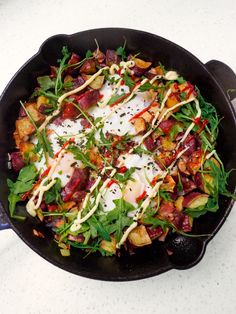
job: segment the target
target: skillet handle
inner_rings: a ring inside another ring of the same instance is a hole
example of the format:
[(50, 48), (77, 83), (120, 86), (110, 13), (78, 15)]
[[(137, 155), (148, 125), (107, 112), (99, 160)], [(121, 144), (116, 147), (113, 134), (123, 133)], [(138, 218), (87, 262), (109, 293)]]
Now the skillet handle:
[(10, 223), (9, 225), (8, 220), (1, 204), (0, 202), (0, 230), (9, 229), (10, 227)]
[(231, 102), (233, 106), (235, 113), (236, 111), (236, 75), (232, 69), (228, 66), (222, 62), (217, 60), (209, 60), (205, 65), (208, 70), (214, 77), (225, 93), (227, 97)]

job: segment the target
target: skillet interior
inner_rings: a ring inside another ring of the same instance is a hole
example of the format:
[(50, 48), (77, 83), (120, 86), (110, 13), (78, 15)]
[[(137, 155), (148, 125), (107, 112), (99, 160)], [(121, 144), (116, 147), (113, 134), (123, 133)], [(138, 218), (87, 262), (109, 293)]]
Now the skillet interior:
[[(201, 62), (185, 50), (171, 42), (157, 36), (144, 32), (127, 29), (109, 28), (81, 32), (69, 36), (65, 35), (56, 35), (45, 41), (37, 54), (30, 59), (16, 74), (3, 93), (0, 103), (0, 169), (1, 173), (0, 182), (0, 198), (5, 209), (7, 208), (7, 194), (6, 177), (12, 177), (12, 173), (7, 168), (7, 153), (15, 148), (12, 135), (19, 108), (19, 100), (24, 100), (28, 98), (36, 84), (36, 76), (48, 73), (48, 64), (56, 64), (56, 60), (60, 57), (60, 52), (63, 45), (67, 45), (71, 51), (75, 51), (82, 55), (89, 49), (96, 49), (94, 38), (99, 42), (100, 49), (104, 51), (108, 48), (114, 49), (123, 45), (125, 38), (127, 42), (127, 51), (136, 53), (141, 51), (141, 56), (152, 61), (160, 61), (169, 69), (175, 69), (188, 80), (199, 87), (204, 97), (215, 105), (220, 115), (224, 117), (221, 124), (220, 135), (218, 141), (218, 150), (227, 169), (235, 167), (234, 162), (236, 154), (236, 142), (235, 121), (230, 104), (219, 86)], [(85, 260), (80, 253), (74, 251), (69, 258), (61, 257), (56, 245), (52, 240), (50, 235), (46, 230), (47, 240), (33, 237), (32, 230), (36, 222), (30, 217), (23, 223), (12, 220), (11, 225), (17, 233), (32, 249), (52, 263), (68, 271), (87, 277), (106, 280), (133, 280), (152, 276), (174, 268), (184, 269), (192, 266), (200, 260), (205, 250), (205, 246), (211, 236), (203, 238), (186, 238), (179, 236), (169, 237), (169, 244), (154, 243), (152, 247), (143, 248), (134, 256), (130, 257), (124, 256), (120, 258), (111, 257), (105, 258), (91, 254)], [(193, 233), (200, 234), (215, 234), (223, 223), (231, 208), (232, 202), (228, 199), (222, 198), (220, 210), (214, 214), (209, 213), (203, 217), (196, 220)], [(234, 191), (235, 173), (229, 183), (229, 190)], [(171, 248), (174, 253), (170, 258), (166, 253), (166, 246)], [(39, 224), (37, 228), (44, 231), (44, 227)]]

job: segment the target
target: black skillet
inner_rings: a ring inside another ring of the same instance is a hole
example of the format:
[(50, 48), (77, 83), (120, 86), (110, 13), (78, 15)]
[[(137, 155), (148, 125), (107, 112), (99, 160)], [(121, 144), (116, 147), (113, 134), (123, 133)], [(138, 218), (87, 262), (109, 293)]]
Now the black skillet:
[[(75, 51), (82, 55), (88, 50), (97, 48), (94, 41), (95, 37), (100, 45), (100, 49), (104, 51), (108, 48), (115, 49), (123, 44), (126, 38), (127, 50), (134, 53), (141, 52), (141, 56), (152, 61), (159, 61), (169, 69), (174, 69), (188, 80), (199, 87), (204, 97), (215, 105), (220, 116), (224, 117), (221, 123), (218, 145), (218, 150), (227, 169), (236, 168), (236, 114), (230, 101), (236, 96), (236, 92), (231, 89), (236, 89), (236, 76), (230, 68), (221, 62), (213, 60), (204, 64), (183, 48), (167, 40), (152, 34), (136, 30), (119, 28), (105, 28), (80, 32), (72, 35), (56, 35), (46, 40), (42, 45), (38, 53), (31, 58), (15, 75), (7, 86), (2, 95), (0, 101), (0, 197), (2, 205), (1, 210), (6, 222), (1, 225), (1, 229), (12, 228), (25, 243), (41, 256), (53, 264), (72, 273), (86, 277), (97, 279), (115, 281), (125, 281), (139, 279), (156, 275), (171, 269), (187, 269), (198, 263), (203, 256), (207, 244), (221, 227), (232, 208), (233, 202), (229, 199), (222, 197), (220, 201), (220, 208), (216, 214), (209, 213), (202, 217), (195, 220), (193, 234), (209, 234), (209, 236), (196, 238), (184, 237), (176, 234), (168, 238), (166, 243), (155, 242), (152, 246), (138, 250), (136, 255), (128, 256), (124, 254), (121, 258), (113, 257), (106, 258), (92, 254), (85, 258), (79, 251), (73, 251), (70, 257), (61, 257), (56, 244), (53, 240), (49, 232), (39, 223), (29, 216), (24, 223), (9, 218), (7, 199), (8, 192), (6, 182), (7, 177), (14, 177), (7, 167), (7, 153), (14, 149), (12, 134), (19, 109), (19, 100), (26, 100), (36, 85), (36, 76), (48, 73), (49, 65), (54, 64), (60, 56), (60, 52), (63, 45), (67, 45), (71, 51)], [(36, 226), (46, 234), (46, 239), (34, 237), (31, 230)], [(229, 191), (235, 191), (235, 171), (229, 182)], [(173, 255), (168, 256), (167, 249), (173, 250)], [(23, 206), (18, 210), (25, 212)]]

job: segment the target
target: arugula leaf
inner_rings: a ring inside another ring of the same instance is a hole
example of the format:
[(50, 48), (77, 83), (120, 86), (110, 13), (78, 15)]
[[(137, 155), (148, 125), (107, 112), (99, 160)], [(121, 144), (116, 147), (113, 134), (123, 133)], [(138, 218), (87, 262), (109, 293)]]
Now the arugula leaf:
[(180, 174), (179, 173), (178, 171), (178, 179), (177, 188), (178, 192), (182, 192), (183, 190), (183, 186)]
[(135, 83), (128, 74), (129, 73), (125, 72), (123, 77), (125, 85), (129, 87), (131, 91), (131, 89), (135, 86)]
[(46, 133), (46, 129), (43, 129), (42, 133), (41, 134), (42, 141), (46, 151), (47, 151), (50, 157), (53, 158), (54, 156), (53, 150), (52, 149), (51, 144), (47, 137)]
[(84, 165), (89, 167), (92, 168), (92, 169), (97, 171), (97, 167), (92, 163), (90, 161), (89, 157), (87, 153), (83, 153), (81, 149), (75, 146), (71, 146), (68, 148), (68, 152), (69, 150), (74, 156), (76, 160), (80, 160)]
[(125, 44), (122, 48), (121, 46), (116, 49), (116, 53), (119, 57), (120, 55), (123, 61), (124, 60), (126, 59)]
[(135, 210), (134, 206), (131, 204), (127, 202), (122, 198), (121, 199), (113, 200), (113, 201), (116, 206), (116, 207), (107, 214), (107, 221), (114, 224), (113, 228), (113, 232), (115, 232), (115, 237), (117, 242), (119, 242), (122, 236), (122, 232), (124, 228), (129, 226), (131, 225), (133, 221), (131, 218), (127, 217), (127, 213), (131, 211)]
[(152, 225), (155, 229), (156, 227), (160, 227), (165, 231), (167, 226), (168, 228), (170, 225), (167, 221), (161, 220), (154, 217), (147, 217), (143, 219), (143, 221), (145, 224)]
[(166, 201), (171, 201), (172, 200), (169, 194), (169, 193), (164, 190), (161, 190), (160, 188), (159, 192), (159, 196)]
[(158, 89), (158, 87), (153, 85), (149, 82), (148, 82), (144, 84), (139, 87), (139, 90), (142, 92), (147, 91), (151, 89), (154, 89), (152, 90), (157, 91)]
[(112, 141), (106, 138), (101, 128), (100, 133), (100, 139), (102, 143), (102, 146), (112, 146)]
[(177, 76), (179, 77), (175, 80), (180, 84), (182, 84), (186, 82), (186, 80), (181, 76)]
[(15, 209), (17, 202), (21, 201), (21, 196), (26, 192), (30, 190), (33, 186), (33, 184), (38, 174), (37, 170), (34, 164), (30, 164), (20, 170), (17, 180), (16, 179), (16, 182), (11, 181), (13, 180), (7, 179), (7, 184), (9, 188), (10, 192), (9, 197), (8, 195), (9, 206), (10, 216), (14, 218)]
[(111, 97), (107, 104), (108, 105), (110, 106), (111, 105), (122, 99), (125, 95), (125, 93), (123, 93), (119, 95), (116, 94)]
[(98, 233), (100, 235), (102, 239), (109, 241), (111, 240), (108, 232), (101, 222), (93, 215), (93, 216), (88, 219), (88, 221), (87, 221), (90, 227), (92, 237), (96, 237)]
[(37, 78), (37, 81), (40, 87), (43, 91), (48, 91), (50, 89), (55, 88), (55, 81), (53, 80), (48, 76), (42, 76)]
[(53, 202), (60, 203), (61, 201), (61, 197), (60, 193), (61, 189), (61, 180), (58, 178), (56, 178), (56, 182), (52, 187), (51, 189), (45, 192), (44, 197), (46, 204), (52, 203)]
[(55, 95), (58, 95), (63, 87), (63, 83), (62, 76), (63, 71), (67, 68), (66, 61), (69, 59), (70, 55), (71, 55), (66, 46), (63, 46), (62, 50), (62, 54), (63, 58), (60, 60), (59, 61), (59, 66), (57, 70), (57, 76), (55, 82)]
[(86, 59), (88, 59), (94, 56), (93, 55), (93, 54), (91, 50), (88, 50), (86, 53)]
[(123, 183), (129, 180), (135, 180), (131, 178), (132, 174), (134, 173), (136, 168), (135, 167), (131, 167), (131, 168), (127, 170), (124, 174), (117, 173), (115, 176), (115, 179), (122, 183)]
[(134, 153), (140, 155), (144, 154), (149, 155), (153, 155), (153, 153), (144, 148), (140, 147), (142, 146), (137, 146), (139, 147), (134, 148)]
[(169, 134), (171, 142), (172, 141), (173, 141), (178, 133), (182, 132), (183, 131), (183, 127), (178, 123), (177, 123), (173, 125), (171, 129)]

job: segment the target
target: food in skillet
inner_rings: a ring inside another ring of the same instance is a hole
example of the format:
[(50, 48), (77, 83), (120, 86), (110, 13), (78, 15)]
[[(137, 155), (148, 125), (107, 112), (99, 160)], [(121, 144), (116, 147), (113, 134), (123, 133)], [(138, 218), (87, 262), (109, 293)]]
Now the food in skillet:
[[(21, 108), (16, 122), (14, 135), (17, 151), (10, 154), (12, 168), (19, 174), (16, 181), (8, 180), (9, 193), (9, 209), (12, 217), (23, 219), (15, 209), (18, 202), (25, 201), (27, 213), (41, 220), (52, 231), (63, 256), (69, 256), (71, 247), (83, 249), (87, 252), (99, 252), (103, 255), (118, 255), (122, 246), (131, 253), (138, 247), (149, 245), (156, 239), (162, 242), (172, 232), (187, 234), (192, 230), (193, 220), (209, 211), (214, 212), (218, 210), (218, 200), (220, 194), (232, 197), (227, 188), (228, 175), (216, 151), (216, 143), (219, 121), (215, 108), (204, 100), (197, 88), (173, 71), (167, 71), (163, 65), (143, 60), (139, 55), (126, 56), (125, 49), (120, 47), (116, 50), (107, 50), (105, 54), (97, 48), (94, 52), (88, 51), (84, 59), (62, 47), (62, 58), (57, 66), (51, 66), (50, 74), (37, 78), (38, 85), (29, 99), (21, 103)], [(39, 230), (32, 230), (36, 236), (45, 237)]]

